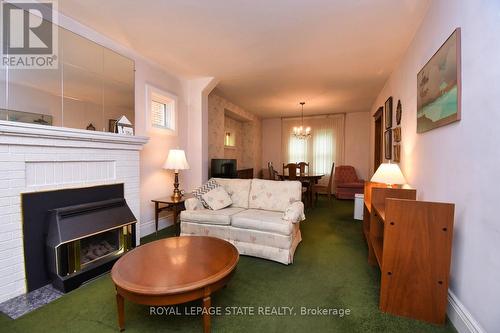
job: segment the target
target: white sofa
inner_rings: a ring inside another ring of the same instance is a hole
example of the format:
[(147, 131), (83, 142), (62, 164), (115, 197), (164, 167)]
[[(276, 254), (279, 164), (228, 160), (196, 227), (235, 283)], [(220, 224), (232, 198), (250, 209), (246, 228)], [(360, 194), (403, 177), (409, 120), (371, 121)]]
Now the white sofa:
[(304, 220), (304, 207), (301, 201), (302, 184), (297, 181), (278, 181), (255, 179), (225, 179), (215, 178), (218, 184), (224, 187), (233, 202), (231, 206), (218, 210), (205, 209), (199, 200), (195, 198), (187, 199), (185, 203), (186, 210), (181, 212), (181, 235), (200, 235), (217, 237), (228, 241), (236, 246), (240, 254), (259, 257), (287, 264), (292, 263), (296, 247), (301, 241), (300, 222)]

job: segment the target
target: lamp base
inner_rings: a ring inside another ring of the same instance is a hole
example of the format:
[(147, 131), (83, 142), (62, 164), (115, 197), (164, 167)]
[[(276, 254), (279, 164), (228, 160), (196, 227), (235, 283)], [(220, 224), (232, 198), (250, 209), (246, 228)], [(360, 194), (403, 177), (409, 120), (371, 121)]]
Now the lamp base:
[(174, 200), (179, 200), (181, 199), (183, 195), (179, 192), (181, 191), (176, 192), (175, 189), (171, 197)]
[(174, 200), (179, 200), (182, 198), (182, 194), (178, 187), (179, 187), (178, 175), (178, 171), (176, 169), (175, 173), (174, 188), (173, 193), (171, 197)]

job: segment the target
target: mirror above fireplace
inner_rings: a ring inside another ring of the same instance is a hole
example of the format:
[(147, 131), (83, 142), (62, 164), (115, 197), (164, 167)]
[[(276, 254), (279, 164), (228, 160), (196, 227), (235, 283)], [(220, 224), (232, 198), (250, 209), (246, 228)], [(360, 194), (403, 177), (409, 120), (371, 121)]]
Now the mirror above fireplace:
[(133, 122), (135, 118), (134, 86), (135, 76), (135, 66), (134, 61), (73, 32), (54, 24), (53, 28), (58, 30), (58, 69), (12, 69), (0, 68), (0, 120), (4, 120), (83, 129), (90, 129), (107, 132), (114, 130), (109, 124), (124, 115)]

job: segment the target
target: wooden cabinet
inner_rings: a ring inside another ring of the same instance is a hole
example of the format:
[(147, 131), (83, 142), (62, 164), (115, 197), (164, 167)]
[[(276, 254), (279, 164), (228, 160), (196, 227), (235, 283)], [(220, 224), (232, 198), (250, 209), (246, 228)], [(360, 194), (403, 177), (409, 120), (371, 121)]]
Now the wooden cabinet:
[(368, 263), (380, 266), (381, 278), (379, 309), (384, 312), (440, 324), (445, 323), (448, 285), (451, 256), (451, 250), (454, 214), (454, 204), (416, 201), (416, 190), (412, 189), (387, 188), (382, 184), (367, 182), (365, 186), (365, 197), (363, 230), (368, 246)]

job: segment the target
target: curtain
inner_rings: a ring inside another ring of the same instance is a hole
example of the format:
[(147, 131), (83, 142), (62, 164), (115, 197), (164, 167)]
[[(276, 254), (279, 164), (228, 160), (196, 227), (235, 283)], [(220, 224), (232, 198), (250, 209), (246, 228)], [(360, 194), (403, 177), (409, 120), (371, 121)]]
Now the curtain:
[(315, 173), (322, 173), (326, 175), (319, 181), (326, 184), (328, 181), (332, 163), (339, 165), (343, 164), (344, 156), (344, 127), (345, 117), (343, 113), (342, 115), (333, 115), (310, 117), (304, 118), (304, 127), (311, 127), (311, 132), (312, 136), (307, 140), (301, 140), (296, 138), (292, 135), (294, 126), (301, 126), (301, 118), (282, 118), (282, 150), (284, 163), (292, 163), (305, 162), (309, 163), (309, 171)]

